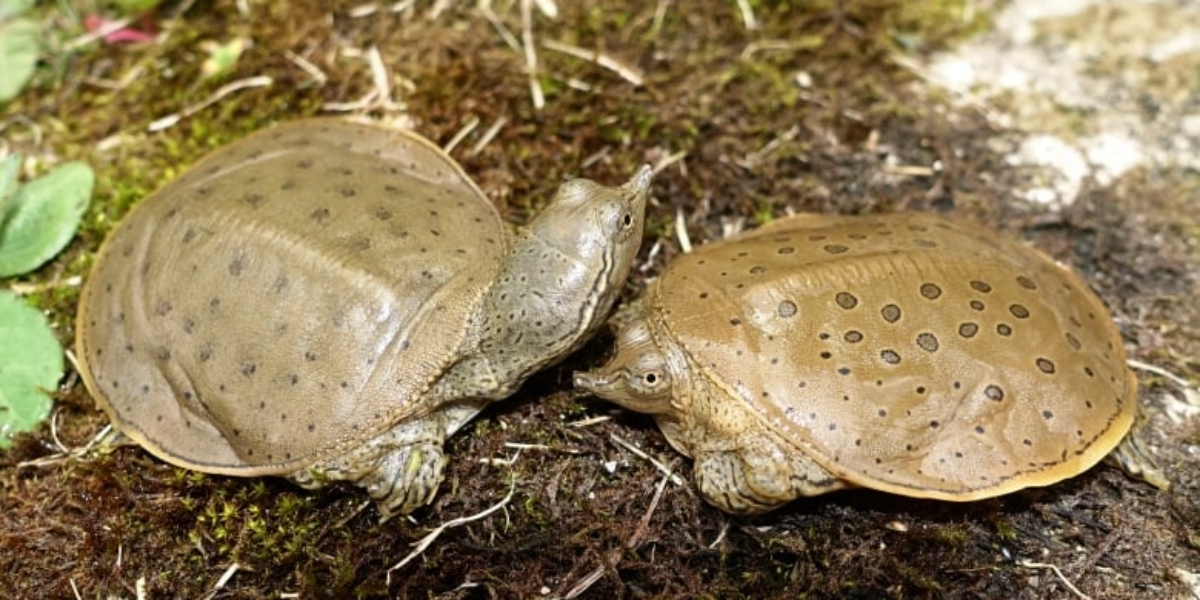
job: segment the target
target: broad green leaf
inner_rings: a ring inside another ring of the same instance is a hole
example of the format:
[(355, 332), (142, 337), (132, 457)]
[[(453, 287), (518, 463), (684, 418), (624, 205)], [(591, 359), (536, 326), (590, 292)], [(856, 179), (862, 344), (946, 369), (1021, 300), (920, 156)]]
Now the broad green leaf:
[(19, 187), (0, 218), (0, 277), (8, 277), (32, 271), (60, 252), (71, 240), (89, 203), (94, 183), (94, 175), (90, 167), (82, 163), (68, 163), (59, 166), (43, 176)]
[(48, 416), (52, 402), (50, 395), (56, 388), (64, 370), (63, 351), (41, 312), (25, 304), (11, 293), (0, 291), (0, 357), (0, 448), (11, 447), (11, 434), (32, 430)]
[(38, 57), (38, 42), (42, 29), (41, 24), (25, 19), (15, 19), (7, 22), (0, 22), (0, 102), (6, 102), (19, 94), (32, 76)]

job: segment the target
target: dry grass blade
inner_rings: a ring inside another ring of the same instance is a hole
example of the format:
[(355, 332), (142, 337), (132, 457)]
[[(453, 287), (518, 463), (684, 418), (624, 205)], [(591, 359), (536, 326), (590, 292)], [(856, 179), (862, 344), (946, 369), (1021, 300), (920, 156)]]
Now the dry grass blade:
[(182, 120), (218, 102), (227, 96), (238, 91), (251, 88), (270, 86), (274, 82), (270, 76), (256, 76), (235, 81), (223, 86), (202, 102), (188, 107), (180, 112), (157, 119), (147, 126), (148, 131), (155, 132), (170, 128)]
[(1076, 596), (1082, 600), (1092, 600), (1092, 598), (1082, 592), (1077, 588), (1068, 580), (1057, 566), (1052, 564), (1034, 562), (1027, 560), (1021, 560), (1018, 565), (1026, 568), (1039, 569), (1050, 569), (1058, 579)]
[(545, 104), (544, 92), (538, 77), (538, 62), (532, 28), (532, 12), (533, 0), (521, 0), (522, 44), (524, 53), (531, 96), (535, 110), (540, 111), (544, 108)]
[(641, 86), (644, 82), (644, 77), (641, 71), (635, 67), (623, 64), (614, 58), (597, 50), (590, 51), (579, 47), (555, 41), (550, 40), (543, 42), (543, 46), (550, 50), (594, 63), (601, 67), (614, 72), (634, 86)]
[(672, 483), (678, 486), (685, 486), (684, 480), (673, 472), (671, 468), (654, 458), (632, 444), (614, 434), (610, 434), (610, 440), (649, 462), (661, 472), (671, 478)]
[(472, 115), (467, 121), (445, 145), (441, 150), (448, 154), (472, 132), (478, 127), (480, 120), (478, 116)]

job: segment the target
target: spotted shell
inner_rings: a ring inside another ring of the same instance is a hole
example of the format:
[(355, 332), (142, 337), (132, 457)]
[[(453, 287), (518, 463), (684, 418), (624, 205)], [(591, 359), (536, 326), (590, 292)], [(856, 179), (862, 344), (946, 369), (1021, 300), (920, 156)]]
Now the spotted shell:
[(805, 215), (782, 219), (744, 235), (709, 245), (676, 259), (647, 293), (647, 315), (666, 343), (676, 344), (702, 374), (743, 402), (761, 421), (842, 481), (915, 497), (969, 500), (1059, 481), (1089, 468), (1116, 445), (1130, 428), (1136, 405), (1136, 380), (1126, 366), (1122, 341), (1105, 306), (1078, 276), (1036, 251), (967, 223), (929, 214), (904, 214), (875, 217)]
[(136, 206), (104, 243), (82, 296), (77, 325), (77, 345), (84, 381), (116, 427), (159, 456), (176, 464), (211, 472), (252, 476), (287, 473), (355, 446), (410, 415), (430, 409), (419, 405), (420, 394), (452, 361), (467, 329), (465, 325), (498, 269), (508, 236), (498, 213), (458, 165), (428, 141), (412, 133), (337, 120), (305, 120), (258, 132), (215, 152)]

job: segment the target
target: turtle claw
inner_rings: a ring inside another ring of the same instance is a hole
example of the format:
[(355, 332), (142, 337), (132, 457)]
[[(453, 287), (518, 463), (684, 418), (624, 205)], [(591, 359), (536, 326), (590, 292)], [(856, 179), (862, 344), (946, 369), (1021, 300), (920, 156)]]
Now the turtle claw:
[(356, 483), (365, 489), (376, 503), (381, 515), (381, 523), (397, 515), (406, 515), (432, 501), (442, 480), (447, 460), (439, 444), (419, 443), (404, 447), (383, 457), (377, 467)]

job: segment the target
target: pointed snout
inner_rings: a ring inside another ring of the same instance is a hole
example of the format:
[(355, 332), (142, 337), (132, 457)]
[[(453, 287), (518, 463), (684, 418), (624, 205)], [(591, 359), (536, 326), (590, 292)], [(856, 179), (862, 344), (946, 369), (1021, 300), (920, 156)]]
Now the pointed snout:
[(595, 394), (598, 386), (606, 385), (605, 379), (594, 372), (575, 372), (573, 380), (575, 388), (582, 389)]
[(648, 190), (655, 173), (652, 167), (648, 164), (644, 164), (635, 174), (623, 187), (629, 190), (636, 195), (645, 195)]

